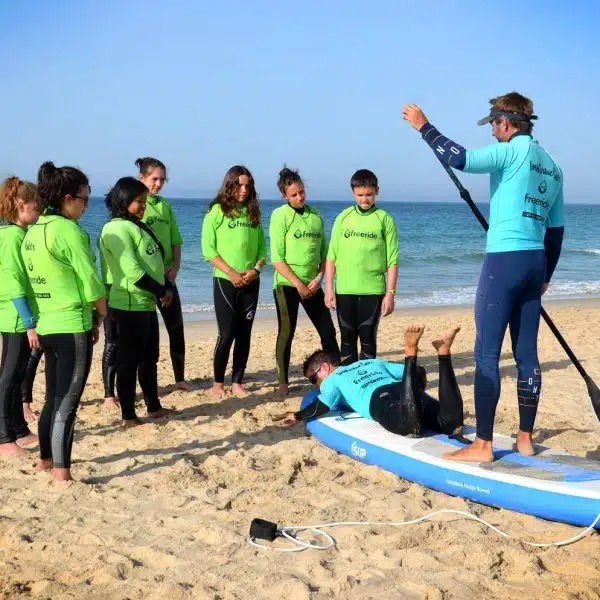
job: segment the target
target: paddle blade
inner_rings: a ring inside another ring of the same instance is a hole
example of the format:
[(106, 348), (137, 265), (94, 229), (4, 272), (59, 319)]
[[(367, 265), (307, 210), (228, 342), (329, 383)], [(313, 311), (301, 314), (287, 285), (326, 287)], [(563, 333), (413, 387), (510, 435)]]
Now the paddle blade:
[(593, 409), (599, 421), (600, 421), (600, 390), (593, 380), (588, 375), (585, 380)]

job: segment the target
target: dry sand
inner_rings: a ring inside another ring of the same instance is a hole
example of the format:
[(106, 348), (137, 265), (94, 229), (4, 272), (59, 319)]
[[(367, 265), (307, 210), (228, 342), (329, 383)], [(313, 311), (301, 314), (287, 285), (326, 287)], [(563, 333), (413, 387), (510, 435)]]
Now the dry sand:
[[(53, 486), (47, 473), (34, 473), (35, 451), (29, 460), (5, 459), (0, 464), (0, 598), (132, 598), (288, 599), (363, 598), (468, 599), (483, 598), (600, 598), (600, 540), (596, 533), (569, 547), (538, 550), (501, 538), (475, 522), (446, 519), (403, 528), (373, 527), (333, 530), (338, 546), (331, 551), (282, 554), (257, 551), (246, 544), (250, 521), (256, 516), (287, 524), (356, 520), (402, 520), (443, 508), (467, 509), (517, 536), (542, 541), (566, 539), (579, 529), (507, 511), (488, 508), (424, 488), (337, 454), (307, 436), (303, 427), (281, 428), (271, 423), (272, 414), (297, 407), (306, 387), (299, 371), (302, 358), (317, 345), (317, 336), (306, 323), (298, 330), (293, 348), (292, 395), (283, 402), (275, 395), (274, 324), (268, 318), (256, 327), (248, 370), (249, 398), (217, 401), (208, 396), (215, 323), (188, 325), (188, 375), (198, 390), (191, 393), (172, 392), (167, 348), (163, 345), (159, 373), (163, 403), (180, 411), (171, 420), (122, 431), (116, 413), (101, 408), (100, 351), (98, 347), (76, 427), (73, 473), (78, 482), (64, 489)], [(543, 324), (540, 341), (544, 385), (535, 441), (600, 460), (600, 429), (591, 411), (581, 378)], [(433, 368), (432, 383), (436, 384), (434, 351), (428, 343), (438, 331), (458, 323), (463, 328), (455, 344), (455, 366), (466, 404), (466, 422), (473, 423), (473, 321), (470, 307), (432, 311), (398, 311), (380, 324), (379, 345), (381, 357), (399, 361), (403, 326), (414, 319), (426, 323), (422, 362)], [(592, 376), (599, 380), (600, 309), (597, 303), (552, 304), (551, 313)], [(516, 427), (515, 372), (507, 343), (502, 356), (503, 390), (497, 418), (497, 431), (513, 435)], [(37, 377), (35, 398), (38, 409), (42, 401), (43, 376)]]

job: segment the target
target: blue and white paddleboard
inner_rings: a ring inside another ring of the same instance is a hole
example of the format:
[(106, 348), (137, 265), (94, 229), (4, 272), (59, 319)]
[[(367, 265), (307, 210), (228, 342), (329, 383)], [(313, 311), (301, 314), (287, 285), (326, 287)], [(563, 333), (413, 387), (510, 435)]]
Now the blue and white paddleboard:
[[(421, 438), (409, 438), (389, 433), (377, 423), (353, 413), (331, 412), (320, 418), (308, 421), (305, 425), (311, 434), (326, 446), (357, 460), (383, 468), (403, 478), (451, 495), (463, 497), (489, 506), (500, 507), (543, 518), (588, 527), (600, 513), (600, 462), (544, 448), (535, 457), (524, 457), (513, 450), (514, 438), (495, 434), (494, 439), (494, 452), (497, 460), (490, 464), (463, 463), (441, 459), (444, 453), (465, 445), (445, 435), (428, 432)], [(317, 390), (312, 390), (303, 398), (302, 407), (315, 400)], [(474, 429), (465, 426), (463, 436), (471, 441), (475, 436)]]

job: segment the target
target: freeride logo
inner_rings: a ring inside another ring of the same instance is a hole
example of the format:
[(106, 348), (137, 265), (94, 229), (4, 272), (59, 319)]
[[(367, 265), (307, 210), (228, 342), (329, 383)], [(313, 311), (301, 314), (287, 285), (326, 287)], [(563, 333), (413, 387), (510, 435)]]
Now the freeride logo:
[(356, 237), (366, 239), (377, 239), (378, 237), (377, 233), (373, 232), (363, 232), (349, 229), (344, 232), (344, 238), (351, 238)]
[(156, 223), (160, 223), (169, 224), (169, 220), (163, 219), (157, 216), (152, 216), (147, 219), (146, 223), (151, 226), (155, 224)]
[(235, 219), (228, 222), (228, 228), (233, 229), (237, 228), (238, 227), (255, 228), (257, 225), (245, 221), (237, 220), (239, 219)]
[(146, 247), (146, 254), (150, 256), (151, 256), (159, 252), (159, 248), (156, 244), (150, 243), (148, 243)]
[(320, 233), (311, 232), (307, 231), (303, 231), (298, 229), (293, 234), (295, 239), (301, 239), (308, 238), (317, 239), (321, 237)]

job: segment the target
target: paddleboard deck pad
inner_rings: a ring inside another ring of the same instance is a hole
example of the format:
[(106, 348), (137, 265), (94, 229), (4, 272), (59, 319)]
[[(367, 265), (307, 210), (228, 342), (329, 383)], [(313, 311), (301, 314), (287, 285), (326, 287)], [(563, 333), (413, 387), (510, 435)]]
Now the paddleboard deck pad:
[[(376, 465), (405, 479), (442, 492), (494, 507), (504, 508), (550, 520), (588, 527), (600, 513), (600, 462), (537, 446), (540, 452), (536, 456), (526, 457), (513, 450), (515, 440), (511, 437), (495, 434), (493, 443), (496, 460), (490, 464), (465, 463), (442, 459), (444, 453), (463, 447), (465, 443), (441, 434), (426, 431), (422, 438), (409, 438), (389, 433), (377, 423), (353, 413), (330, 412), (322, 417), (306, 421), (307, 430), (325, 446), (367, 464)], [(316, 399), (317, 390), (312, 390), (302, 400), (302, 408)], [(474, 428), (464, 427), (463, 436), (470, 441), (476, 436)]]

